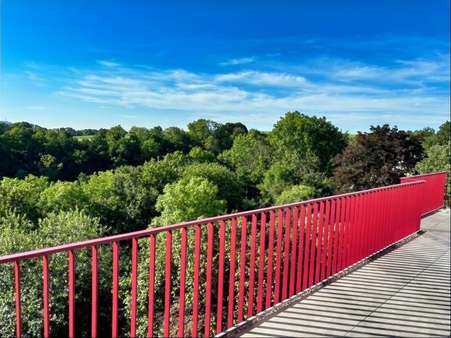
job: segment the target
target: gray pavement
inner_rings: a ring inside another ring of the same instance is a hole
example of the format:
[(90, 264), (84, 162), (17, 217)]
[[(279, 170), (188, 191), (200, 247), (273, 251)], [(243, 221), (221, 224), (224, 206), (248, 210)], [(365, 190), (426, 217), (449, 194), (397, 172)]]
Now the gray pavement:
[(450, 212), (448, 208), (422, 219), (422, 228), (425, 232), (417, 238), (379, 258), (309, 296), (263, 322), (259, 323), (243, 335), (243, 337), (305, 337), (328, 336), (370, 337), (375, 336), (420, 337), (450, 336)]

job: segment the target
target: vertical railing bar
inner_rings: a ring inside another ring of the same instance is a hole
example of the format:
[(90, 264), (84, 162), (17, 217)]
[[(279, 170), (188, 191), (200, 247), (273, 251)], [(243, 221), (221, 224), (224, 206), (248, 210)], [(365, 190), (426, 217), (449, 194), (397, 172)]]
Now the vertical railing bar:
[(260, 215), (260, 241), (259, 264), (258, 276), (257, 309), (257, 313), (263, 312), (263, 302), (264, 280), (264, 274), (265, 252), (266, 228), (266, 213), (262, 212)]
[(357, 203), (358, 195), (356, 195), (351, 198), (351, 218), (350, 225), (351, 235), (350, 250), (349, 252), (347, 265), (351, 265), (355, 263), (355, 253), (357, 245), (356, 241), (357, 237)]
[(91, 246), (91, 337), (97, 337), (97, 311), (98, 307), (97, 303), (98, 291), (98, 284), (97, 251), (97, 246)]
[(331, 199), (330, 202), (330, 212), (328, 229), (329, 233), (328, 240), (328, 244), (326, 262), (325, 275), (325, 279), (328, 279), (331, 275), (332, 257), (333, 253), (334, 231), (335, 209), (335, 199)]
[(185, 313), (185, 292), (186, 274), (187, 238), (187, 228), (184, 226), (181, 230), (181, 237), (180, 260), (180, 279), (179, 302), (179, 307), (178, 330), (178, 337), (185, 337), (184, 331)]
[(48, 268), (48, 257), (49, 256), (45, 255), (41, 258), (43, 258), (42, 266), (43, 270), (43, 335), (45, 338), (49, 337), (49, 291)]
[(270, 213), (269, 235), (268, 246), (268, 263), (267, 270), (266, 291), (266, 295), (265, 308), (269, 308), (271, 305), (272, 292), (273, 276), (273, 258), (274, 236), (274, 229), (275, 217), (274, 210), (271, 210)]
[(119, 265), (118, 261), (119, 255), (119, 249), (118, 242), (114, 240), (113, 245), (113, 269), (112, 274), (113, 272), (112, 281), (112, 337), (114, 338), (118, 337), (118, 281)]
[(195, 237), (194, 254), (193, 291), (193, 302), (192, 327), (191, 336), (197, 337), (198, 329), (198, 312), (199, 290), (199, 274), (200, 266), (201, 232), (201, 228), (199, 224), (195, 224)]
[(295, 207), (292, 210), (293, 214), (292, 235), (291, 259), (290, 280), (290, 284), (289, 295), (290, 297), (294, 295), (295, 293), (295, 282), (297, 262), (296, 260), (297, 258), (297, 245), (298, 223), (298, 209), (299, 208)]
[(257, 215), (252, 213), (251, 226), (250, 252), (249, 280), (248, 293), (247, 316), (248, 318), (253, 315), (254, 299), (254, 294), (255, 272), (255, 268), (256, 246), (256, 239), (257, 219)]
[(163, 329), (163, 333), (165, 337), (170, 337), (170, 318), (171, 296), (170, 298), (171, 290), (171, 275), (172, 253), (172, 230), (167, 230), (166, 235), (165, 267), (164, 294), (164, 306)]
[(356, 216), (356, 196), (351, 196), (350, 199), (350, 218), (348, 224), (349, 232), (350, 234), (348, 247), (349, 247), (347, 255), (346, 266), (351, 266), (354, 262), (353, 258), (356, 245), (355, 244), (355, 240), (356, 226), (355, 222)]
[(206, 226), (208, 227), (207, 250), (207, 258), (206, 281), (206, 293), (205, 316), (205, 322), (204, 333), (205, 337), (210, 337), (210, 329), (211, 307), (211, 300), (212, 278), (212, 270), (213, 248), (213, 244), (214, 236), (213, 231), (214, 231), (212, 221)]
[(280, 289), (281, 269), (281, 256), (283, 237), (283, 218), (282, 209), (278, 209), (277, 232), (277, 245), (276, 262), (275, 281), (274, 300), (274, 304), (280, 303), (279, 302)]
[(238, 323), (243, 320), (244, 308), (244, 303), (245, 283), (246, 261), (247, 234), (247, 217), (243, 215), (241, 225), (242, 225), (240, 242), (241, 240), (240, 261), (239, 287), (238, 294)]
[(75, 255), (73, 249), (68, 252), (68, 265), (69, 273), (68, 282), (69, 286), (68, 289), (69, 311), (69, 332), (68, 336), (71, 338), (75, 337)]
[(149, 238), (149, 269), (148, 292), (148, 314), (147, 333), (147, 337), (153, 337), (154, 308), (154, 300), (155, 296), (154, 292), (155, 286), (155, 260), (156, 238), (156, 234), (151, 234)]
[(324, 211), (324, 202), (320, 202), (319, 212), (318, 217), (319, 215), (318, 228), (317, 253), (316, 258), (316, 262), (315, 275), (314, 284), (318, 283), (320, 280), (320, 273), (322, 256), (323, 236)]
[(132, 264), (131, 269), (132, 267), (131, 276), (131, 293), (130, 316), (130, 336), (135, 338), (136, 334), (136, 322), (137, 310), (136, 306), (137, 298), (137, 273), (138, 245), (138, 241), (135, 237), (132, 240)]
[(296, 293), (300, 292), (302, 288), (303, 258), (304, 246), (305, 246), (304, 242), (305, 226), (305, 206), (301, 204), (300, 209), (301, 207), (299, 218), (299, 234), (298, 257), (297, 271), (296, 288)]
[(308, 203), (306, 212), (305, 231), (304, 252), (303, 267), (302, 290), (306, 289), (308, 287), (309, 259), (311, 235), (311, 204), (309, 204)]
[(16, 337), (21, 337), (22, 335), (22, 330), (21, 309), (21, 278), (20, 265), (20, 261), (15, 261), (14, 264), (15, 287), (15, 300), (16, 322)]
[(329, 230), (330, 218), (329, 220), (330, 214), (330, 200), (326, 200), (328, 201), (325, 201), (325, 212), (323, 228), (324, 228), (323, 241), (323, 248), (321, 257), (321, 261), (320, 280), (324, 280), (326, 277), (326, 265), (328, 253)]
[(344, 235), (343, 233), (344, 241), (343, 239), (344, 245), (344, 250), (342, 256), (342, 260), (340, 270), (342, 270), (346, 267), (347, 257), (350, 247), (349, 248), (350, 240), (350, 236), (351, 232), (350, 232), (351, 210), (351, 196), (347, 196), (349, 197), (346, 197), (347, 202), (346, 205), (346, 214), (344, 222), (345, 228)]
[(225, 238), (225, 221), (220, 221), (219, 245), (219, 251), (218, 284), (217, 310), (216, 323), (216, 334), (222, 332), (223, 311), (224, 275)]
[(341, 198), (337, 198), (336, 203), (335, 209), (336, 209), (334, 225), (334, 249), (332, 265), (332, 271), (331, 275), (334, 275), (337, 271), (338, 257), (338, 253), (339, 253), (338, 249), (340, 246), (340, 223), (342, 211), (342, 200)]
[(290, 246), (291, 224), (291, 216), (290, 212), (291, 212), (290, 208), (285, 208), (285, 236), (284, 251), (283, 249), (284, 255), (283, 271), (282, 292), (282, 300), (285, 300), (287, 297), (289, 281), (289, 272), (290, 250)]
[(236, 249), (236, 234), (237, 228), (236, 230), (237, 224), (235, 216), (231, 221), (230, 249), (229, 264), (229, 281), (228, 304), (227, 328), (233, 327), (235, 300), (234, 294), (235, 288), (235, 271)]
[(308, 285), (309, 287), (313, 285), (314, 281), (314, 272), (315, 262), (316, 246), (316, 242), (318, 230), (317, 221), (318, 207), (318, 203), (314, 203), (313, 210), (313, 218), (311, 228), (310, 254), (309, 273), (309, 278)]

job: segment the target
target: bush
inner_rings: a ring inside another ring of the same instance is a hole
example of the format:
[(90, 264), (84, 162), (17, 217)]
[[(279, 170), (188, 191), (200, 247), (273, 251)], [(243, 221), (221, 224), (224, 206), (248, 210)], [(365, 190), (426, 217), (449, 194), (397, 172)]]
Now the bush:
[(295, 185), (288, 188), (283, 191), (276, 199), (276, 204), (284, 204), (289, 203), (298, 202), (310, 199), (316, 196), (317, 194), (316, 190), (313, 187), (304, 185)]
[[(76, 210), (65, 212), (51, 213), (39, 221), (38, 228), (30, 232), (26, 232), (23, 227), (17, 225), (17, 221), (10, 221), (14, 219), (20, 220), (20, 215), (9, 214), (5, 217), (0, 218), (0, 255), (7, 254), (93, 238), (99, 237), (105, 233), (106, 229), (100, 225), (98, 219), (87, 216), (84, 212)], [(42, 263), (40, 259), (30, 259), (21, 263), (21, 289), (23, 330), (26, 336), (42, 336)], [(49, 285), (51, 334), (55, 336), (65, 336), (67, 332), (67, 254), (60, 253), (51, 255), (49, 261), (50, 281)], [(81, 318), (77, 330), (77, 335), (87, 335), (88, 324), (89, 306), (83, 299), (89, 299), (90, 285), (90, 253), (85, 250), (81, 250), (76, 253), (77, 285), (76, 289), (77, 313), (77, 318)], [(15, 328), (14, 279), (12, 264), (2, 264), (0, 268), (0, 283), (2, 287), (2, 292), (0, 296), (0, 336), (4, 337), (13, 336)], [(101, 264), (107, 272), (106, 264)]]

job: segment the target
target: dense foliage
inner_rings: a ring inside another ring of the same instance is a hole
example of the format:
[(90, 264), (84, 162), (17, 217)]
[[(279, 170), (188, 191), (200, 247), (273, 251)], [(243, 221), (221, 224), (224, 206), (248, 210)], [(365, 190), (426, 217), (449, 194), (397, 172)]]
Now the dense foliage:
[(337, 157), (337, 167), (335, 171), (334, 179), (340, 190), (345, 191), (354, 191), (398, 183), (400, 177), (414, 173), (416, 163), (422, 159), (423, 155), (423, 148), (419, 140), (410, 134), (395, 127), (391, 128), (387, 125), (371, 127), (369, 133), (359, 133), (351, 143), (347, 147), (342, 154)]
[[(351, 191), (398, 182), (401, 175), (450, 169), (450, 125), (448, 121), (436, 132), (430, 128), (408, 132), (386, 126), (371, 127), (369, 132), (353, 135), (345, 134), (324, 118), (311, 117), (297, 112), (290, 112), (280, 119), (270, 132), (250, 131), (241, 123), (219, 123), (202, 119), (189, 123), (187, 131), (179, 128), (131, 128), (128, 132), (119, 126), (100, 130), (47, 129), (27, 123), (0, 123), (0, 255), (89, 238), (165, 225), (191, 219), (274, 204), (288, 203), (332, 194), (338, 191)], [(40, 335), (40, 286), (40, 262), (29, 262), (23, 277), (23, 303), (29, 304), (23, 311), (25, 329), (30, 336)], [(55, 255), (51, 263), (53, 276), (61, 276), (52, 283), (52, 333), (65, 335), (67, 322), (66, 275), (67, 261), (64, 255)], [(1, 266), (0, 273), (2, 292), (0, 300), (0, 336), (12, 336), (14, 325), (10, 266)], [(89, 252), (81, 251), (77, 257), (78, 280), (87, 287), (77, 288), (78, 316), (88, 322), (89, 311), (81, 305), (89, 296), (89, 282), (84, 280), (89, 272)], [(121, 264), (121, 319), (125, 331), (130, 282), (128, 248), (123, 246)], [(109, 268), (105, 268), (99, 288), (103, 301), (100, 319), (108, 322), (111, 301)], [(161, 310), (164, 249), (157, 247), (156, 313)], [(146, 307), (146, 260), (139, 261), (140, 306)], [(110, 254), (106, 252), (99, 257), (101, 265), (109, 266)], [(139, 333), (145, 335), (145, 318), (138, 317)], [(79, 335), (86, 335), (87, 325), (78, 325)], [(174, 297), (177, 291), (177, 275), (173, 280)], [(186, 307), (192, 306), (188, 298)], [(187, 268), (192, 270), (192, 261)]]

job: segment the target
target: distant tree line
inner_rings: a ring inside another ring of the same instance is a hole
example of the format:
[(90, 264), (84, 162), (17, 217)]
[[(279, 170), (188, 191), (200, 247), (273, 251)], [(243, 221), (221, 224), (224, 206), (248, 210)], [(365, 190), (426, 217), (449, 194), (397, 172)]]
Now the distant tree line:
[[(187, 130), (174, 127), (164, 129), (160, 127), (148, 128), (134, 127), (127, 131), (119, 126), (108, 129), (76, 131), (70, 128), (47, 129), (27, 123), (0, 123), (0, 255), (111, 234), (131, 231), (240, 210), (291, 202), (396, 183), (404, 175), (431, 171), (450, 170), (450, 122), (446, 122), (436, 131), (429, 128), (415, 131), (404, 131), (387, 125), (371, 127), (369, 131), (352, 134), (344, 133), (324, 118), (289, 112), (276, 123), (270, 132), (249, 129), (241, 123), (222, 123), (201, 119), (188, 124)], [(23, 274), (23, 329), (32, 336), (41, 335), (39, 291), (40, 265), (31, 262)], [(52, 335), (66, 335), (66, 260), (56, 254), (51, 264), (55, 270), (51, 273), (62, 277), (53, 281), (51, 305), (57, 315), (52, 320)], [(11, 336), (14, 331), (14, 307), (12, 289), (8, 285), (0, 296), (0, 336)], [(83, 298), (89, 299), (89, 256), (82, 254), (77, 259), (77, 271), (83, 271), (77, 291), (79, 318), (86, 318), (90, 308), (84, 308)], [(98, 288), (105, 299), (99, 319), (108, 324), (110, 311), (110, 275), (106, 272)], [(130, 265), (125, 258), (121, 265), (121, 272), (124, 276), (120, 284), (125, 300), (128, 295)], [(0, 266), (0, 286), (11, 284), (11, 271)], [(100, 264), (109, 272), (111, 257), (107, 251), (100, 257)], [(90, 322), (86, 319), (77, 328), (79, 335), (88, 335)], [(156, 263), (163, 264), (164, 250), (159, 250)], [(162, 280), (156, 280), (156, 293), (162, 293)], [(124, 323), (128, 309), (125, 301), (121, 315)], [(173, 277), (174, 296), (177, 292), (177, 276)], [(156, 303), (157, 312), (162, 304)]]

